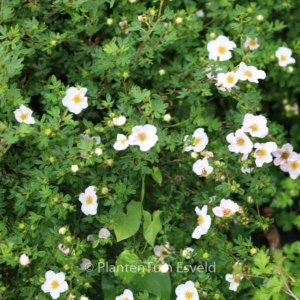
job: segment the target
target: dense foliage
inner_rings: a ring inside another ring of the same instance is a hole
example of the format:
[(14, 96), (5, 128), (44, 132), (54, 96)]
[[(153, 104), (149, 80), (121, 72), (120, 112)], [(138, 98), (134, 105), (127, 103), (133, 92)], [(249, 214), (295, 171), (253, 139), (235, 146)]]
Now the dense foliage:
[[(300, 161), (294, 153), (292, 161), (280, 154), (284, 161), (277, 166), (272, 162), (256, 162), (276, 151), (263, 144), (273, 142), (279, 150), (285, 144), (292, 144), (294, 152), (300, 152), (300, 118), (298, 114), (300, 44), (299, 7), (297, 0), (233, 1), (151, 0), (40, 0), (12, 0), (1, 2), (0, 19), (1, 58), (0, 87), (0, 291), (1, 299), (89, 299), (115, 299), (127, 289), (122, 299), (140, 299), (196, 299), (196, 293), (203, 299), (300, 299), (300, 243), (299, 239), (300, 217), (299, 201), (300, 185)], [(248, 141), (250, 151), (236, 153), (232, 150), (228, 136), (241, 128), (240, 137)], [(260, 136), (244, 124), (247, 114), (261, 117), (269, 132)], [(235, 76), (254, 74), (241, 70), (241, 62), (265, 72), (258, 73), (258, 83)], [(220, 36), (233, 43), (226, 58), (222, 59), (225, 50), (216, 44)], [(244, 43), (250, 39), (260, 45), (252, 50)], [(217, 211), (222, 199), (233, 200), (221, 208)]]

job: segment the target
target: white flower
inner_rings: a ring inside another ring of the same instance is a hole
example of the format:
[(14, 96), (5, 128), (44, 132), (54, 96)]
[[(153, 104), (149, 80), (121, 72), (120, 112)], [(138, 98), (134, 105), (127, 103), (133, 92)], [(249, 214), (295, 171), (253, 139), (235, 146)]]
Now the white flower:
[(242, 173), (246, 174), (244, 173), (249, 173), (250, 174), (253, 170), (253, 168), (247, 168), (241, 167), (241, 168)]
[(156, 134), (157, 130), (155, 126), (147, 124), (148, 125), (140, 126), (136, 126), (132, 128), (132, 133), (128, 138), (129, 145), (137, 145), (139, 146), (141, 151), (147, 151), (155, 145), (158, 140), (158, 136)]
[(199, 296), (194, 284), (192, 281), (187, 281), (186, 283), (178, 286), (175, 291), (177, 297), (176, 300), (199, 300)]
[(129, 146), (129, 143), (126, 136), (122, 134), (118, 134), (117, 137), (117, 139), (113, 146), (115, 150), (119, 151), (124, 150)]
[(293, 179), (297, 179), (300, 174), (300, 154), (293, 153), (287, 160), (287, 163), (280, 166), (282, 171), (289, 172), (290, 177)]
[(14, 112), (16, 120), (21, 123), (30, 124), (34, 124), (36, 123), (34, 119), (31, 115), (32, 115), (33, 111), (22, 104), (18, 110), (17, 108)]
[[(205, 149), (205, 148), (209, 141), (207, 136), (203, 128), (200, 128), (196, 129), (192, 136), (193, 137), (192, 144), (193, 145), (187, 146), (185, 147), (184, 151), (190, 151), (192, 150), (196, 152), (200, 152)], [(185, 141), (188, 139), (188, 135), (187, 134), (184, 138), (184, 142)]]
[(158, 72), (160, 76), (166, 75), (164, 74), (166, 73), (164, 69), (160, 69)]
[(229, 217), (236, 213), (239, 209), (239, 205), (231, 200), (229, 199), (222, 199), (220, 203), (220, 206), (213, 208), (213, 212), (216, 216), (221, 217)]
[(61, 227), (59, 230), (59, 234), (63, 234), (62, 235), (66, 233), (67, 229), (66, 227)]
[(291, 66), (288, 66), (287, 71), (287, 72), (292, 73), (294, 70), (295, 69)]
[(286, 47), (279, 47), (275, 54), (275, 55), (278, 59), (278, 62), (279, 66), (284, 67), (288, 65), (288, 64), (292, 64), (295, 63), (295, 60), (292, 56), (291, 58), (292, 52), (292, 50)]
[(207, 48), (209, 52), (209, 59), (212, 59), (216, 61), (219, 56), (220, 61), (224, 61), (228, 60), (232, 57), (231, 50), (236, 47), (236, 44), (228, 39), (228, 38), (224, 36), (220, 36), (215, 40), (211, 41), (207, 44)]
[(20, 257), (19, 262), (21, 265), (25, 266), (29, 264), (30, 262), (29, 258), (26, 254), (22, 254)]
[(82, 296), (81, 295), (80, 300), (89, 300), (89, 298), (84, 296)]
[(276, 143), (272, 142), (268, 142), (266, 143), (256, 143), (254, 144), (254, 148), (257, 148), (254, 153), (254, 157), (256, 158), (255, 162), (257, 167), (261, 167), (264, 163), (268, 163), (272, 162), (273, 158), (271, 154), (273, 152), (277, 150), (277, 146)]
[(216, 85), (229, 90), (234, 87), (237, 82), (239, 78), (238, 74), (233, 72), (227, 72), (226, 74), (224, 73), (218, 73), (217, 76), (217, 83)]
[(99, 238), (103, 238), (106, 239), (110, 237), (110, 235), (111, 235), (109, 230), (105, 228), (102, 228), (99, 232), (98, 234)]
[(189, 259), (192, 257), (194, 250), (193, 248), (189, 247), (187, 247), (187, 248), (183, 250), (182, 255), (184, 258)]
[(107, 23), (110, 27), (113, 23), (113, 19), (112, 18), (108, 18), (107, 21)]
[(229, 289), (233, 291), (236, 291), (240, 283), (243, 278), (244, 277), (238, 274), (237, 275), (227, 274), (225, 278), (226, 280), (226, 281), (230, 282), (230, 286)]
[(205, 16), (204, 11), (200, 9), (200, 10), (197, 11), (196, 14), (198, 17), (203, 18)]
[(67, 254), (71, 251), (70, 250), (69, 248), (65, 248), (67, 247), (63, 244), (59, 244), (58, 247), (59, 250), (65, 254)]
[(115, 126), (121, 126), (125, 124), (126, 122), (126, 117), (122, 115), (117, 118), (113, 118), (113, 122)]
[(257, 137), (264, 138), (268, 133), (267, 120), (263, 115), (255, 116), (249, 113), (245, 115), (242, 128), (241, 129), (245, 132), (249, 132), (252, 137)]
[(87, 88), (82, 88), (79, 90), (75, 87), (70, 87), (67, 91), (65, 96), (62, 101), (63, 105), (69, 109), (69, 111), (75, 114), (79, 114), (82, 110), (88, 107), (87, 97), (85, 97), (86, 91), (87, 93)]
[(165, 114), (163, 118), (165, 120), (163, 121), (169, 122), (171, 119), (171, 115), (169, 114)]
[(183, 18), (179, 17), (178, 18), (177, 17), (175, 21), (178, 25), (179, 24), (183, 22)]
[(259, 48), (260, 45), (258, 44), (258, 40), (257, 38), (253, 39), (251, 39), (251, 38), (247, 36), (247, 38), (244, 44), (244, 47), (248, 47), (251, 49), (249, 50), (254, 50), (258, 48)]
[(164, 245), (156, 245), (154, 248), (154, 254), (160, 258), (157, 260), (163, 262), (165, 257), (167, 257), (171, 252), (169, 248), (170, 247), (168, 242)]
[(198, 159), (193, 165), (193, 171), (198, 175), (204, 176), (208, 176), (213, 170), (213, 166), (212, 168), (208, 163), (207, 157), (205, 157), (201, 160), (202, 159)]
[(226, 136), (226, 140), (230, 143), (231, 143), (228, 147), (230, 152), (246, 154), (251, 152), (253, 148), (253, 144), (251, 140), (249, 138), (243, 131), (239, 129), (235, 133), (231, 133)]
[(197, 207), (196, 206), (195, 210), (198, 216), (197, 220), (198, 224), (192, 235), (192, 238), (197, 239), (198, 239), (203, 235), (207, 233), (211, 225), (211, 218), (208, 214), (207, 216), (207, 205), (204, 205), (201, 210)]
[(101, 156), (103, 154), (103, 150), (100, 148), (96, 148), (94, 153), (98, 156)]
[(84, 258), (83, 260), (82, 258), (82, 263), (80, 265), (81, 269), (83, 269), (85, 271), (91, 270), (91, 268), (93, 268), (92, 262), (88, 259)]
[(122, 295), (116, 297), (115, 300), (134, 300), (133, 293), (132, 294), (131, 290), (127, 289), (125, 289)]
[(71, 171), (75, 173), (79, 170), (79, 169), (78, 165), (72, 165), (71, 167)]
[(65, 280), (65, 274), (62, 272), (55, 274), (53, 271), (49, 270), (51, 271), (47, 271), (45, 275), (46, 279), (45, 283), (43, 284), (41, 288), (42, 288), (43, 292), (47, 293), (51, 293), (50, 294), (53, 299), (57, 299), (60, 297), (60, 293), (62, 293), (68, 290), (68, 284)]
[(291, 144), (287, 143), (282, 146), (282, 148), (277, 150), (272, 153), (276, 158), (274, 160), (274, 165), (277, 166), (281, 165), (282, 164), (287, 164), (287, 160), (289, 159), (292, 154), (296, 154), (297, 153), (293, 152), (293, 147)]
[(88, 135), (84, 135), (82, 136), (85, 141), (96, 141), (95, 145), (96, 144), (97, 145), (101, 143), (101, 139), (100, 136), (92, 136), (92, 137)]
[(87, 237), (87, 241), (93, 243), (95, 242), (95, 240), (93, 236), (94, 235), (88, 235)]
[(258, 70), (256, 67), (252, 66), (248, 66), (243, 62), (241, 62), (239, 66), (239, 68), (237, 72), (239, 79), (240, 80), (245, 81), (243, 80), (247, 80), (250, 82), (258, 83), (258, 79), (265, 79), (266, 77), (266, 73), (262, 70)]
[(86, 215), (95, 215), (97, 212), (97, 205), (98, 207), (97, 200), (97, 196), (93, 186), (89, 186), (85, 191), (85, 192), (80, 194), (79, 196), (79, 200), (82, 204), (81, 208), (82, 212)]
[(169, 270), (169, 265), (166, 263), (165, 263), (159, 267), (160, 272), (163, 273), (167, 273)]
[(256, 18), (258, 21), (263, 21), (264, 20), (264, 16), (262, 15), (257, 15)]

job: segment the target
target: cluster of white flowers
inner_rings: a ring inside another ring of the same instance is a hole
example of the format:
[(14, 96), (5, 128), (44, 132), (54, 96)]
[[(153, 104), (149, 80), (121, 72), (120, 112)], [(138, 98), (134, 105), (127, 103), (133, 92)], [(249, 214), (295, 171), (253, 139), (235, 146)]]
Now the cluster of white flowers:
[[(204, 205), (201, 210), (197, 207), (196, 206), (195, 210), (198, 216), (197, 219), (198, 226), (197, 226), (192, 234), (192, 238), (197, 239), (199, 239), (201, 236), (206, 234), (211, 226), (211, 219), (210, 215), (207, 214), (207, 205)], [(235, 214), (239, 209), (239, 205), (229, 199), (222, 199), (220, 203), (220, 206), (215, 207), (212, 209), (214, 214), (218, 217), (229, 217)]]
[(293, 179), (297, 179), (300, 174), (300, 155), (293, 151), (293, 147), (291, 144), (287, 143), (282, 146), (282, 148), (275, 151), (272, 154), (276, 157), (274, 161), (274, 165), (279, 166), (282, 171), (287, 172), (288, 172), (291, 178)]
[(117, 134), (117, 139), (113, 146), (116, 151), (124, 150), (130, 145), (135, 145), (139, 146), (141, 151), (148, 151), (155, 145), (158, 140), (158, 136), (156, 134), (157, 130), (155, 126), (154, 125), (146, 124), (147, 125), (134, 126), (132, 129), (132, 134), (129, 135), (128, 140), (125, 135), (121, 134)]

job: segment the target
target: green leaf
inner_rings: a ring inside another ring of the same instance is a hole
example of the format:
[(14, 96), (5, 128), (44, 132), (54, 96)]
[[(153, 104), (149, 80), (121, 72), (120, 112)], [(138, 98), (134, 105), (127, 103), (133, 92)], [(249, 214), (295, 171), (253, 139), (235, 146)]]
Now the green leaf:
[(158, 210), (153, 213), (153, 221), (151, 221), (151, 215), (149, 212), (145, 211), (143, 211), (144, 220), (143, 229), (143, 233), (146, 240), (153, 248), (155, 241), (155, 240), (158, 233), (162, 228), (162, 225), (160, 220), (160, 216), (162, 212)]
[(160, 187), (162, 183), (162, 175), (158, 167), (153, 166), (152, 172), (151, 173), (152, 177), (159, 185)]
[(117, 242), (121, 241), (128, 238), (132, 236), (136, 233), (140, 226), (140, 223), (142, 215), (142, 204), (139, 202), (131, 201), (127, 206), (127, 214), (124, 213), (122, 209), (118, 211), (115, 217), (114, 222), (114, 228), (115, 234), (117, 238)]
[(274, 265), (273, 264), (269, 264), (270, 257), (262, 250), (260, 250), (254, 257), (254, 261), (255, 265), (259, 268), (253, 268), (252, 270), (255, 275), (268, 274), (270, 274), (272, 271), (274, 267)]
[(135, 287), (135, 289), (139, 291), (143, 291), (145, 290), (154, 295), (162, 298), (168, 300), (170, 299), (171, 289), (171, 282), (169, 274), (153, 273), (147, 273), (143, 278), (140, 274), (136, 275), (134, 279)]
[(129, 250), (124, 250), (119, 256), (116, 261), (115, 275), (118, 276), (124, 280), (127, 284), (131, 282), (133, 278), (139, 271), (143, 269), (143, 264), (137, 256), (136, 254)]

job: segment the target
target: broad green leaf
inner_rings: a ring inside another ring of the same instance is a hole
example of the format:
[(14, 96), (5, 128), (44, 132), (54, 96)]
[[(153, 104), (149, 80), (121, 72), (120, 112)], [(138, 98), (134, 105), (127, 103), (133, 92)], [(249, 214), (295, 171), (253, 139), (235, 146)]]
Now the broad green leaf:
[(162, 297), (164, 299), (168, 300), (170, 299), (171, 289), (171, 282), (169, 274), (153, 273), (147, 273), (143, 278), (140, 274), (136, 275), (134, 279), (135, 287), (135, 289), (139, 291), (143, 291), (145, 290), (152, 294), (156, 296)]
[(124, 250), (119, 256), (116, 261), (115, 275), (118, 276), (124, 280), (127, 284), (130, 283), (133, 278), (139, 271), (143, 269), (143, 264), (137, 256), (136, 254), (129, 250)]
[(159, 185), (160, 187), (162, 183), (162, 175), (159, 169), (159, 168), (154, 166), (151, 173), (152, 177)]
[(158, 233), (162, 228), (162, 225), (160, 220), (160, 216), (162, 212), (158, 210), (153, 213), (153, 220), (151, 220), (151, 215), (149, 212), (145, 211), (143, 211), (144, 220), (143, 229), (143, 233), (146, 240), (153, 248), (155, 241), (155, 240)]
[(121, 241), (128, 238), (132, 236), (136, 233), (140, 226), (140, 223), (142, 215), (142, 204), (139, 202), (131, 201), (127, 206), (127, 214), (124, 213), (122, 209), (119, 211), (117, 213), (114, 220), (114, 230), (117, 238), (117, 242)]
[(113, 273), (109, 273), (101, 276), (101, 287), (104, 294), (106, 300), (115, 300), (116, 296), (118, 296), (118, 294), (116, 290), (116, 288), (113, 283)]

